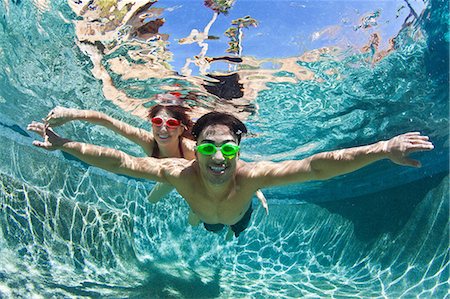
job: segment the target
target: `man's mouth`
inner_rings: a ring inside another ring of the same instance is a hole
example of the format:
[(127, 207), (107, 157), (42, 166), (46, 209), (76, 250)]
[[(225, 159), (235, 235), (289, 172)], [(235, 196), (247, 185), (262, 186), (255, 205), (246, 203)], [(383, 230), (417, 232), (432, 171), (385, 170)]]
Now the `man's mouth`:
[(211, 165), (207, 168), (209, 168), (213, 174), (218, 175), (219, 175), (224, 173), (227, 167), (224, 165)]

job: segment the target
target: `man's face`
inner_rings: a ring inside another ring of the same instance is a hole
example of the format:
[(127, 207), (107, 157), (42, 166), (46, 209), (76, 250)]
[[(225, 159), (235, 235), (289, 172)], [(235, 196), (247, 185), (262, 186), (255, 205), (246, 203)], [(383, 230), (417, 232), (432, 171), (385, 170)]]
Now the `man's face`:
[[(224, 156), (220, 150), (217, 150), (217, 152), (211, 155), (205, 155), (196, 151), (196, 156), (202, 176), (209, 182), (213, 184), (223, 184), (230, 180), (235, 174), (238, 155), (230, 159)], [(229, 143), (238, 144), (237, 138), (226, 125), (213, 125), (205, 128), (202, 132), (197, 140), (197, 146), (206, 143), (210, 143), (218, 147), (222, 146), (224, 144)]]

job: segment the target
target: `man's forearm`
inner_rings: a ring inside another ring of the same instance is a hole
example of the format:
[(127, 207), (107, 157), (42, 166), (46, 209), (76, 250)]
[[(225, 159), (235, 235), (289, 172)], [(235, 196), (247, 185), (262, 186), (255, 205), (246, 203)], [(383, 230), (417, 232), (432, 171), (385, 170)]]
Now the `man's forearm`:
[(326, 179), (351, 172), (359, 169), (374, 162), (388, 157), (388, 154), (386, 150), (386, 141), (382, 141), (370, 145), (351, 148), (316, 154), (310, 157), (310, 161), (311, 169), (317, 179)]
[(86, 163), (109, 171), (114, 172), (119, 172), (119, 168), (125, 155), (125, 153), (114, 149), (78, 142), (67, 140), (59, 149), (76, 157)]
[(114, 149), (83, 143), (66, 140), (63, 145), (62, 145), (57, 148), (76, 157), (84, 162), (93, 166), (98, 167), (111, 172), (122, 174), (138, 178), (144, 178), (161, 182), (165, 182), (162, 170), (157, 159), (149, 158), (141, 158), (133, 157), (121, 151)]
[(252, 175), (260, 180), (257, 184), (261, 187), (288, 184), (314, 180), (323, 180), (354, 171), (376, 161), (387, 157), (383, 142), (379, 142), (374, 144), (365, 146), (357, 147), (334, 151), (319, 153), (311, 156), (302, 160), (294, 160), (279, 162), (258, 162), (252, 170)]

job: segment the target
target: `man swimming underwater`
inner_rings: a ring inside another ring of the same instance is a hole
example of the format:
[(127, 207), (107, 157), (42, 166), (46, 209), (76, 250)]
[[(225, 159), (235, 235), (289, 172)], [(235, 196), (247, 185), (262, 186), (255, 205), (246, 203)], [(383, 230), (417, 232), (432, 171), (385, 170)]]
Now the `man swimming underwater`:
[(315, 180), (323, 180), (354, 171), (379, 160), (388, 159), (400, 165), (418, 167), (421, 163), (408, 157), (410, 153), (430, 150), (434, 148), (428, 137), (416, 132), (403, 134), (386, 141), (382, 141), (369, 145), (315, 154), (304, 159), (279, 162), (262, 161), (249, 163), (239, 160), (239, 145), (242, 135), (247, 132), (245, 125), (232, 115), (219, 112), (211, 112), (199, 118), (192, 130), (196, 143), (195, 153), (196, 159), (191, 161), (179, 158), (156, 159), (149, 157), (141, 158), (130, 156), (121, 151), (73, 141), (62, 138), (41, 124), (35, 123), (30, 124), (28, 129), (46, 137), (43, 142), (34, 140), (33, 145), (49, 150), (61, 150), (75, 156), (87, 163), (115, 173), (172, 184), (183, 197), (208, 230), (216, 232), (229, 225), (236, 237), (247, 227), (252, 213), (251, 200), (254, 193), (259, 189), (272, 186), (289, 184)]

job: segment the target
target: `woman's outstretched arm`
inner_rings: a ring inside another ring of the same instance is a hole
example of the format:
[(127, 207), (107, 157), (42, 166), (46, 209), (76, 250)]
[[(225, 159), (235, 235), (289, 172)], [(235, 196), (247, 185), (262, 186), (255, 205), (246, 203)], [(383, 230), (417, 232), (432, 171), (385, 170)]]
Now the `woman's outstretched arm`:
[(84, 110), (62, 107), (58, 106), (51, 110), (44, 120), (52, 127), (60, 126), (70, 121), (77, 120), (86, 121), (95, 124), (103, 126), (123, 136), (133, 142), (141, 146), (147, 154), (150, 156), (153, 150), (154, 139), (151, 133), (142, 129), (134, 127), (124, 122), (120, 121), (101, 112), (90, 110)]

